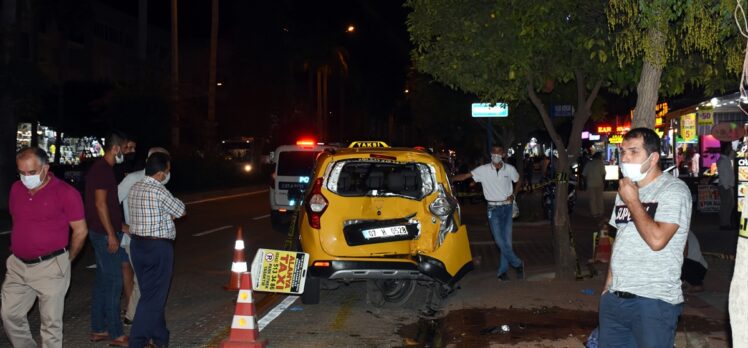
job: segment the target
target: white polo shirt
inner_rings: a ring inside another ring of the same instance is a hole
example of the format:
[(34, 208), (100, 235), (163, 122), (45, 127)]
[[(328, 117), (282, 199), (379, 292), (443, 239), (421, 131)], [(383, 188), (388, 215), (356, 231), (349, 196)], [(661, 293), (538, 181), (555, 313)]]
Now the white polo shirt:
[(476, 182), (481, 183), (485, 199), (490, 202), (497, 202), (506, 201), (512, 194), (514, 189), (513, 184), (519, 180), (519, 175), (515, 167), (505, 162), (504, 162), (502, 168), (497, 170), (495, 166), (491, 163), (480, 166), (471, 171), (472, 177)]

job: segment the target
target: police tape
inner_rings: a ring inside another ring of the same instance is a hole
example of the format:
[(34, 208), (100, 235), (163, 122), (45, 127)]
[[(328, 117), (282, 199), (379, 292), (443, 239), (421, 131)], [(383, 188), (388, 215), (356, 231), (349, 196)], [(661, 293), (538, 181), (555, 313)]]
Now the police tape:
[(735, 261), (736, 256), (734, 255), (726, 254), (722, 253), (706, 252), (702, 252), (702, 255), (707, 256), (714, 258), (731, 261)]
[[(558, 173), (554, 179), (547, 180), (539, 183), (528, 185), (524, 185), (521, 190), (521, 192), (529, 192), (541, 189), (553, 184), (560, 183), (566, 183), (570, 182), (567, 173)], [(459, 198), (478, 197), (482, 197), (484, 193), (480, 192), (457, 192), (455, 196)]]

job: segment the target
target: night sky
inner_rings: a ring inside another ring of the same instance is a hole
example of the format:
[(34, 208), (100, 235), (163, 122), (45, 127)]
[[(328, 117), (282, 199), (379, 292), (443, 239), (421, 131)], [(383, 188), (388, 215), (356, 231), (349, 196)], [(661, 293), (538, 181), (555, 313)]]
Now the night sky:
[[(217, 104), (218, 133), (220, 137), (245, 136), (274, 136), (279, 141), (287, 141), (301, 134), (315, 134), (315, 103), (313, 91), (309, 89), (309, 73), (315, 66), (330, 65), (328, 108), (330, 112), (328, 140), (343, 140), (376, 134), (385, 135), (388, 117), (403, 103), (406, 78), (410, 64), (408, 35), (405, 25), (407, 14), (400, 1), (275, 1), (271, 2), (222, 0), (220, 4), (220, 18), (217, 79), (224, 84), (218, 91)], [(180, 79), (200, 87), (206, 85), (211, 13), (210, 0), (184, 1), (179, 2), (180, 58)], [(149, 5), (149, 24), (168, 32), (170, 24), (169, 1), (151, 1)], [(137, 1), (104, 0), (103, 3), (137, 17)], [(204, 101), (194, 102), (197, 109), (206, 108)], [(345, 31), (349, 25), (356, 26), (353, 34)], [(344, 69), (337, 52), (343, 52)]]

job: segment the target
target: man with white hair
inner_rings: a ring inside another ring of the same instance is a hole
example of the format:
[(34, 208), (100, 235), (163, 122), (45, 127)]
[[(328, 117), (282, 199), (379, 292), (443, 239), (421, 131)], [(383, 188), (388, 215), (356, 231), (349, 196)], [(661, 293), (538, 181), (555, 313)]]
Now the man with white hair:
[[(130, 221), (128, 203), (128, 195), (133, 185), (142, 180), (145, 176), (145, 169), (133, 172), (127, 175), (118, 186), (118, 192), (119, 202), (123, 205), (125, 222), (129, 227)], [(124, 320), (125, 325), (131, 325), (135, 315), (135, 313), (140, 296), (140, 291), (136, 277), (133, 277), (133, 285), (131, 294), (129, 294), (129, 299)], [(125, 234), (122, 239), (121, 245), (127, 253), (130, 260), (130, 268), (132, 260), (130, 256), (130, 238), (128, 234)], [(163, 153), (169, 155), (168, 151), (161, 147), (153, 147), (149, 149), (147, 156), (149, 157), (155, 153)]]

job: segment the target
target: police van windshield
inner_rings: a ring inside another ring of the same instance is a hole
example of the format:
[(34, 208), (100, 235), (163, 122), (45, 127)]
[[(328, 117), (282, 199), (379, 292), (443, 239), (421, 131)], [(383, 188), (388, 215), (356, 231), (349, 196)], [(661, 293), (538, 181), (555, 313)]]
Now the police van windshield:
[(343, 161), (335, 164), (327, 184), (329, 190), (343, 196), (396, 196), (420, 200), (432, 192), (434, 179), (431, 171), (427, 165), (420, 163), (381, 162), (363, 161)]
[(318, 153), (314, 151), (284, 151), (279, 154), (277, 176), (310, 176), (312, 173), (315, 159)]

